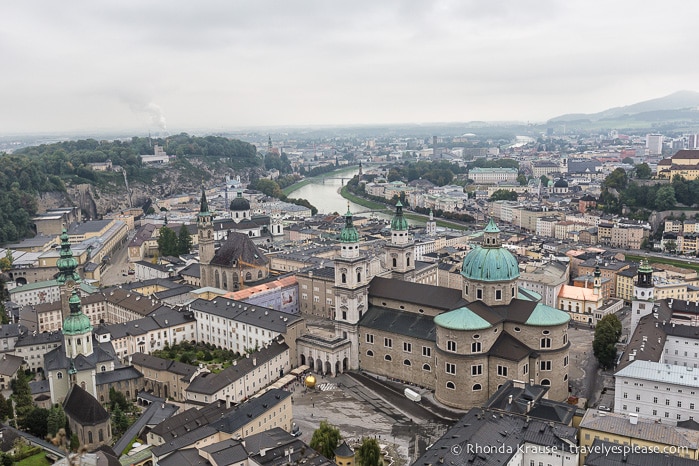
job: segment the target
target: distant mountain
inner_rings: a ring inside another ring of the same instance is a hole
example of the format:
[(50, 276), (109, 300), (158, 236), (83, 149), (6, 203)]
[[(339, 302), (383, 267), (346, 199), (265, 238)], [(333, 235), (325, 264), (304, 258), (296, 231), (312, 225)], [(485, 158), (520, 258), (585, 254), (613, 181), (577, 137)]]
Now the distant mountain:
[(578, 122), (582, 121), (597, 122), (604, 120), (642, 121), (652, 121), (682, 119), (689, 119), (693, 120), (699, 118), (699, 92), (689, 91), (679, 91), (667, 96), (641, 102), (626, 106), (611, 108), (594, 114), (566, 114), (550, 119), (548, 123)]

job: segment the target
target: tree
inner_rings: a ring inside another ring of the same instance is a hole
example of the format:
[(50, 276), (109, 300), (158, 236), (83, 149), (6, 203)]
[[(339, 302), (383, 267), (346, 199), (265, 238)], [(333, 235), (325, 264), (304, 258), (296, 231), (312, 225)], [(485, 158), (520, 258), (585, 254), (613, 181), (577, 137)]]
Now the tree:
[(672, 240), (669, 240), (664, 243), (664, 247), (666, 251), (673, 253), (677, 251), (677, 245), (676, 241)]
[(377, 440), (373, 438), (364, 437), (360, 446), (356, 451), (357, 464), (360, 466), (378, 466), (382, 463), (381, 458), (381, 451)]
[(527, 184), (528, 182), (526, 175), (523, 174), (523, 173), (519, 173), (521, 174), (518, 174), (517, 181), (519, 184), (523, 186)]
[(115, 437), (119, 437), (128, 429), (129, 425), (129, 421), (128, 419), (121, 409), (117, 403), (111, 413), (111, 418), (112, 428)]
[(648, 164), (646, 163), (641, 163), (643, 164), (636, 165), (635, 168), (636, 177), (640, 179), (650, 179), (652, 175), (652, 171)]
[(608, 188), (612, 188), (620, 191), (626, 188), (628, 184), (628, 176), (626, 172), (623, 168), (617, 168), (605, 178), (605, 181), (603, 182), (603, 186)]
[(611, 368), (615, 362), (617, 354), (616, 344), (621, 334), (621, 323), (615, 314), (609, 314), (601, 319), (597, 324), (595, 328), (595, 333), (593, 341), (593, 352), (599, 363), (603, 369)]
[(17, 373), (17, 377), (11, 382), (12, 393), (11, 397), (14, 401), (16, 414), (18, 419), (23, 419), (33, 407), (33, 400), (31, 396), (31, 391), (29, 385), (29, 378), (23, 370), (19, 370)]
[(109, 390), (109, 397), (110, 409), (112, 410), (118, 405), (122, 411), (126, 411), (130, 409), (130, 404), (123, 393), (114, 389), (112, 386)]
[(668, 210), (673, 208), (677, 202), (675, 196), (675, 191), (672, 186), (666, 185), (658, 189), (655, 199), (655, 203), (656, 209), (661, 211)]
[(516, 201), (519, 195), (514, 191), (503, 189), (497, 189), (490, 198), (490, 201), (507, 200)]
[(548, 185), (550, 180), (549, 179), (546, 175), (542, 175), (540, 178), (541, 184), (543, 187), (547, 187)]
[(339, 429), (327, 422), (327, 420), (322, 420), (318, 428), (314, 432), (311, 441), (309, 445), (320, 454), (331, 460), (334, 459), (334, 451), (337, 447), (341, 437)]
[(192, 247), (192, 238), (186, 226), (182, 225), (179, 231), (178, 240), (178, 250), (179, 254), (189, 254)]
[(173, 230), (165, 226), (160, 228), (159, 237), (157, 241), (159, 254), (162, 256), (178, 256), (178, 240), (177, 236)]
[(12, 417), (11, 412), (12, 406), (10, 401), (6, 399), (4, 395), (0, 392), (0, 422), (4, 421)]
[(0, 259), (0, 271), (5, 272), (11, 269), (13, 264), (13, 257), (11, 249), (7, 249), (5, 255), (5, 257), (1, 258)]
[(48, 424), (49, 410), (42, 408), (34, 407), (28, 411), (24, 417), (20, 426), (35, 436), (43, 439), (48, 435)]
[(633, 165), (634, 161), (634, 159), (630, 157), (625, 157), (622, 161), (622, 163), (630, 165)]
[(61, 429), (65, 428), (66, 424), (66, 416), (64, 411), (62, 405), (58, 404), (49, 410), (47, 424), (48, 436), (55, 437), (59, 431)]

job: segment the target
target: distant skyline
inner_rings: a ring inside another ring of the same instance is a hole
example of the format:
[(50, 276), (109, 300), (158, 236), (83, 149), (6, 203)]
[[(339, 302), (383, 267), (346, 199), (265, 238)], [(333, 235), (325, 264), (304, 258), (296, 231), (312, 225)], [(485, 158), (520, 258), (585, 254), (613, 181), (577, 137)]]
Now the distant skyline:
[(39, 0), (31, 2), (6, 2), (0, 9), (3, 19), (0, 28), (0, 134), (27, 132), (74, 132), (99, 130), (184, 131), (199, 129), (221, 131), (262, 126), (349, 125), (484, 121), (542, 122), (565, 113), (590, 113), (656, 98), (681, 90), (699, 91), (699, 62), (697, 58), (699, 3), (683, 1), (481, 0), (359, 0), (336, 2), (319, 0), (191, 1), (152, 1), (88, 2)]

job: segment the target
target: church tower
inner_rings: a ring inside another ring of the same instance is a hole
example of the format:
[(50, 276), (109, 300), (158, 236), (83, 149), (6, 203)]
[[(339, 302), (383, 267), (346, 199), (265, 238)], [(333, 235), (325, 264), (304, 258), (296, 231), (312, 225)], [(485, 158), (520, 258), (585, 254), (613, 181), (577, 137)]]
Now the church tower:
[(202, 192), (200, 204), (200, 211), (197, 218), (199, 251), (200, 263), (200, 269), (201, 287), (212, 286), (212, 282), (208, 265), (211, 263), (215, 253), (214, 245), (213, 222), (213, 216), (209, 209), (204, 187), (202, 185)]
[(60, 237), (61, 241), (61, 247), (60, 256), (57, 261), (57, 265), (59, 272), (57, 279), (60, 288), (60, 292), (62, 319), (67, 318), (70, 313), (69, 300), (75, 287), (79, 286), (81, 279), (76, 270), (78, 266), (78, 262), (73, 255), (66, 229), (64, 228)]
[(433, 211), (430, 209), (428, 222), (426, 224), (426, 232), (427, 236), (432, 237), (436, 236), (436, 221), (434, 220)]
[(642, 259), (637, 274), (637, 280), (634, 286), (634, 297), (632, 304), (630, 330), (632, 336), (639, 322), (642, 317), (651, 313), (654, 305), (654, 286), (652, 274), (652, 269), (647, 260)]
[(392, 273), (392, 278), (399, 279), (405, 281), (414, 281), (415, 276), (414, 251), (414, 242), (409, 233), (408, 223), (403, 214), (403, 208), (402, 204), (399, 200), (396, 205), (396, 212), (391, 222), (391, 241), (385, 246), (386, 256), (386, 265)]
[(601, 285), (602, 284), (601, 279), (601, 272), (599, 266), (599, 264), (597, 264), (594, 271), (593, 278), (593, 294), (599, 298), (602, 294)]
[(349, 339), (351, 344), (350, 369), (358, 369), (358, 324), (368, 307), (368, 292), (369, 281), (368, 259), (359, 252), (359, 234), (353, 223), (353, 218), (348, 206), (348, 210), (345, 216), (345, 223), (340, 236), (340, 255), (335, 258), (335, 323), (338, 336)]

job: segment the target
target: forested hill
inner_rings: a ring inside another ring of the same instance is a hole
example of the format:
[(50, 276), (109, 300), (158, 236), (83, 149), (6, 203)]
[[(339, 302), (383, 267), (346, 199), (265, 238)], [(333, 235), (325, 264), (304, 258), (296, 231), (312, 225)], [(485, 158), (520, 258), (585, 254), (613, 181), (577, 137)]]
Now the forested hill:
[[(65, 193), (71, 186), (86, 183), (107, 195), (119, 195), (124, 193), (123, 173), (115, 171), (93, 171), (89, 164), (110, 161), (112, 165), (122, 167), (128, 176), (130, 187), (142, 185), (145, 189), (156, 189), (168, 181), (183, 190), (210, 177), (212, 173), (223, 173), (227, 171), (261, 167), (262, 163), (254, 145), (238, 140), (214, 136), (196, 137), (183, 133), (165, 138), (133, 138), (127, 141), (99, 141), (92, 139), (60, 142), (21, 149), (13, 154), (0, 153), (0, 244), (19, 240), (32, 235), (31, 219), (38, 211), (37, 197), (42, 193), (59, 191)], [(164, 148), (167, 154), (177, 156), (169, 166), (166, 173), (161, 169), (144, 166), (139, 155), (153, 155), (155, 143)], [(160, 191), (161, 197), (170, 193)]]

